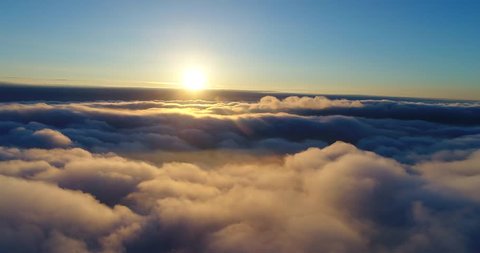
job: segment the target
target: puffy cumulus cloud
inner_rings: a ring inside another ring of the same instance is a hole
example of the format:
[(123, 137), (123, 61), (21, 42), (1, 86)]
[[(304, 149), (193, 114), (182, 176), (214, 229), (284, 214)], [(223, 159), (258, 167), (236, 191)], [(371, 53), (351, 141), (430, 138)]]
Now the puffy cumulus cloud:
[(323, 109), (331, 107), (361, 107), (364, 105), (359, 101), (353, 101), (345, 99), (341, 99), (331, 100), (323, 96), (307, 97), (290, 96), (281, 100), (273, 96), (266, 96), (261, 98), (259, 102), (251, 106), (252, 109), (270, 110), (289, 109)]
[[(148, 214), (148, 224), (140, 234), (139, 239), (127, 242), (127, 250), (133, 252), (334, 252), (433, 252), (442, 250), (468, 252), (475, 248), (476, 225), (480, 220), (474, 210), (478, 209), (477, 204), (469, 199), (459, 201), (453, 196), (432, 191), (428, 188), (431, 178), (408, 173), (408, 168), (394, 161), (369, 152), (362, 151), (351, 145), (339, 142), (322, 149), (312, 148), (306, 151), (286, 157), (283, 163), (228, 164), (214, 169), (203, 169), (193, 164), (173, 163), (164, 165), (157, 176), (140, 184), (138, 190), (127, 197), (133, 210)], [(455, 217), (456, 220), (449, 220), (444, 217)]]
[[(337, 142), (322, 149), (314, 148), (284, 157), (283, 161), (231, 163), (226, 156), (222, 165), (207, 167), (198, 164), (172, 162), (157, 166), (108, 154), (95, 154), (79, 149), (25, 149), (1, 148), (0, 177), (0, 234), (0, 248), (13, 252), (123, 252), (375, 252), (428, 252), (443, 251), (470, 252), (480, 247), (475, 240), (480, 223), (478, 199), (473, 192), (480, 190), (473, 181), (466, 189), (453, 182), (467, 179), (465, 174), (471, 174), (478, 159), (477, 153), (458, 161), (436, 161), (418, 164), (418, 173), (412, 173), (410, 167), (368, 151), (363, 151), (350, 144)], [(429, 165), (440, 169), (432, 177)]]
[(153, 177), (157, 171), (155, 167), (144, 162), (127, 160), (113, 154), (106, 154), (100, 155), (91, 153), (81, 149), (55, 149), (51, 150), (35, 149), (24, 150), (2, 148), (0, 152), (4, 157), (0, 164), (0, 174), (32, 180), (50, 182), (65, 188), (83, 191), (92, 195), (105, 204), (114, 205), (119, 203), (123, 197), (135, 190), (136, 185), (145, 180)]
[[(86, 246), (89, 242), (97, 240), (101, 244), (103, 239), (107, 242), (109, 237), (121, 230), (135, 225), (138, 217), (127, 208), (122, 206), (116, 206), (112, 209), (99, 203), (90, 195), (75, 191), (62, 189), (54, 185), (14, 178), (10, 177), (0, 176), (1, 189), (0, 198), (1, 203), (0, 210), (0, 248), (6, 252), (39, 252), (42, 248), (50, 252), (57, 252), (64, 250), (75, 253), (75, 250), (86, 251)], [(109, 248), (112, 252), (117, 249)]]
[(36, 128), (41, 127), (37, 124), (28, 124), (23, 126), (16, 126), (8, 131), (4, 136), (0, 136), (0, 143), (8, 144), (20, 147), (28, 147), (51, 148), (69, 147), (72, 143), (71, 139), (58, 131), (46, 128), (36, 130)]
[(46, 145), (54, 147), (64, 147), (69, 146), (72, 142), (70, 139), (61, 133), (57, 131), (50, 129), (43, 129), (33, 132), (32, 136), (39, 139), (43, 141)]
[(419, 164), (415, 169), (432, 183), (427, 186), (437, 191), (447, 192), (453, 196), (462, 197), (475, 200), (476, 202), (480, 201), (480, 197), (478, 193), (480, 182), (480, 150), (478, 150), (463, 159), (450, 161), (438, 160), (429, 161)]

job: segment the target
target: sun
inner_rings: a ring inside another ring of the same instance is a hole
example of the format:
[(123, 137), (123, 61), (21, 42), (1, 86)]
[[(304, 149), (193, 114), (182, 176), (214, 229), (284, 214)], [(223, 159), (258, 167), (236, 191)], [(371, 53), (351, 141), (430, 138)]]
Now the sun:
[(187, 69), (183, 72), (182, 81), (184, 88), (189, 90), (196, 91), (200, 90), (205, 89), (206, 84), (207, 80), (205, 73), (200, 69), (194, 68), (189, 68), (191, 69)]

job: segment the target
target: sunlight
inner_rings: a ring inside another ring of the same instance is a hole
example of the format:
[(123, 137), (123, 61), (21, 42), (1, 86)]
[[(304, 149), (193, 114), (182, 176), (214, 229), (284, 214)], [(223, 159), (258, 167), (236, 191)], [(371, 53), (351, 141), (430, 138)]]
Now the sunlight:
[(182, 81), (184, 88), (186, 89), (195, 91), (204, 89), (207, 81), (205, 73), (201, 70), (197, 68), (192, 68), (188, 69), (183, 72)]

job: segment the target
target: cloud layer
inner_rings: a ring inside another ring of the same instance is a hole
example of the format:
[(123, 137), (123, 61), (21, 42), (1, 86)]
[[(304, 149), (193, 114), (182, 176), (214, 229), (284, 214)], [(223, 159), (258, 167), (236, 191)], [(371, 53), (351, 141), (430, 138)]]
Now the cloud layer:
[(382, 100), (331, 100), (324, 97), (289, 97), (282, 100), (272, 97), (265, 97), (257, 102), (219, 102), (198, 100), (186, 101), (89, 102), (77, 103), (12, 103), (0, 104), (0, 145), (29, 148), (49, 148), (75, 146), (97, 152), (112, 151), (126, 155), (159, 151), (177, 152), (191, 152), (211, 150), (231, 150), (243, 152), (285, 154), (302, 151), (309, 147), (322, 147), (340, 140), (394, 159), (404, 163), (413, 163), (442, 151), (445, 156), (460, 150), (468, 153), (480, 147), (480, 104), (473, 102), (417, 102)]
[(472, 102), (329, 99), (324, 97), (265, 97), (256, 102), (232, 101), (124, 101), (4, 103), (0, 107), (0, 252), (174, 252), (179, 253), (268, 252), (475, 252), (479, 250), (480, 200), (476, 194), (480, 189), (480, 124), (477, 115), (480, 105)]

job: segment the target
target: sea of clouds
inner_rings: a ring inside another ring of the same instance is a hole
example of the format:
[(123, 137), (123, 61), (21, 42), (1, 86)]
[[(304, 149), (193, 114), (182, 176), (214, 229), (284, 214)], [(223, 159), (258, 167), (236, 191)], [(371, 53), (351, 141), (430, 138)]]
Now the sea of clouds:
[(0, 252), (119, 252), (228, 253), (399, 252), (479, 252), (480, 245), (480, 103), (471, 101), (413, 100), (378, 98), (277, 97), (265, 96), (256, 101), (234, 100), (62, 101), (33, 101), (0, 103)]

